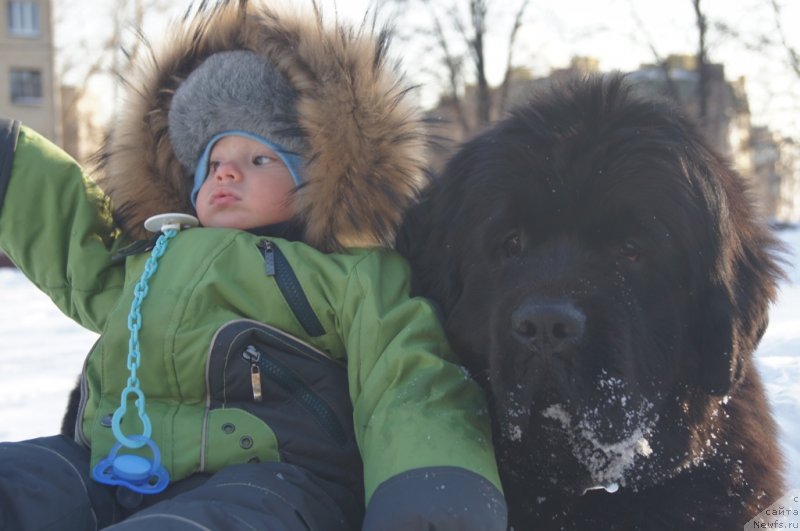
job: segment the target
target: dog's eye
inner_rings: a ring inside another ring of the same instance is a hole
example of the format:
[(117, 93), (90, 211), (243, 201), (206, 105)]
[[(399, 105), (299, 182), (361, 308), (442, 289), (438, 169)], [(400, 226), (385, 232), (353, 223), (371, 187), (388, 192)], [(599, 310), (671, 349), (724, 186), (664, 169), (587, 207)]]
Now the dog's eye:
[(504, 239), (503, 248), (506, 257), (511, 257), (516, 256), (520, 254), (522, 250), (522, 243), (520, 235), (517, 233), (512, 233)]
[(620, 247), (618, 251), (620, 257), (625, 259), (631, 262), (635, 262), (639, 260), (641, 253), (641, 249), (635, 241), (631, 240), (626, 240)]

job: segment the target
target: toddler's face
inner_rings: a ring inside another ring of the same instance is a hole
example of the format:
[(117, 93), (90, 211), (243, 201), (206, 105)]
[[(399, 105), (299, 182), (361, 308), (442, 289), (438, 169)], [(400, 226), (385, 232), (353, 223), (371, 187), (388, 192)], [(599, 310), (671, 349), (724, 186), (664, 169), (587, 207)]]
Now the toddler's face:
[(249, 229), (285, 221), (294, 215), (289, 194), (295, 187), (292, 177), (287, 167), (273, 151), (262, 143), (245, 137), (232, 135), (224, 137), (215, 143), (209, 156), (209, 174), (198, 193), (196, 204), (197, 214), (202, 226)]

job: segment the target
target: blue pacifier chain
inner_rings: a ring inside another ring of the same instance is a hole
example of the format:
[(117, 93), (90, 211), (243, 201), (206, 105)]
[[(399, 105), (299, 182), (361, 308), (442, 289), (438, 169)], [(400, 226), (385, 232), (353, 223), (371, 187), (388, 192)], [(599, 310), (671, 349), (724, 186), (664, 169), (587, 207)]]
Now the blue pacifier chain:
[[(150, 438), (152, 431), (151, 421), (145, 410), (146, 400), (136, 373), (142, 363), (138, 337), (141, 326), (141, 305), (148, 292), (148, 284), (150, 279), (157, 270), (159, 258), (164, 254), (169, 240), (175, 236), (181, 228), (190, 228), (198, 225), (198, 220), (191, 215), (170, 213), (154, 216), (146, 220), (145, 227), (149, 232), (161, 232), (150, 256), (147, 260), (142, 274), (134, 289), (134, 295), (128, 319), (128, 327), (130, 334), (127, 366), (130, 372), (126, 387), (121, 391), (120, 404), (112, 416), (112, 430), (117, 442), (110, 451), (108, 456), (100, 461), (92, 470), (92, 476), (98, 482), (109, 485), (122, 486), (142, 494), (155, 494), (164, 490), (169, 483), (169, 473), (161, 463), (161, 455), (157, 444)], [(121, 430), (120, 424), (127, 411), (127, 403), (130, 395), (135, 395), (135, 402), (139, 418), (143, 426), (143, 434), (127, 436)], [(133, 454), (118, 454), (122, 448), (136, 449), (148, 446), (152, 454), (152, 459)]]

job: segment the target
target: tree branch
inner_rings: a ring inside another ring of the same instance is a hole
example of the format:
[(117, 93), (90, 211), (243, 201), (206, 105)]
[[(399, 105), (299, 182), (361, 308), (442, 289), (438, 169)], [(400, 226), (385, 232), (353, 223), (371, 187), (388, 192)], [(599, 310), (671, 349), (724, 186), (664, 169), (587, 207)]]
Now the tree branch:
[(506, 61), (506, 66), (503, 80), (500, 87), (498, 96), (497, 105), (498, 111), (503, 111), (506, 107), (514, 65), (513, 62), (513, 54), (518, 33), (522, 25), (522, 20), (525, 12), (531, 0), (524, 0), (520, 5), (515, 15), (514, 20), (508, 42), (508, 51)]
[(793, 47), (789, 43), (784, 29), (782, 23), (782, 8), (776, 0), (769, 0), (774, 14), (776, 28), (782, 44), (787, 53), (790, 66), (796, 75), (800, 78), (800, 53)]
[(448, 74), (448, 93), (453, 105), (459, 125), (463, 131), (469, 130), (469, 125), (464, 111), (462, 99), (459, 94), (460, 78), (463, 65), (463, 60), (452, 53), (446, 37), (442, 23), (439, 16), (430, 5), (430, 0), (423, 0), (423, 3), (427, 6), (432, 18), (434, 25), (434, 36), (443, 55), (443, 62)]

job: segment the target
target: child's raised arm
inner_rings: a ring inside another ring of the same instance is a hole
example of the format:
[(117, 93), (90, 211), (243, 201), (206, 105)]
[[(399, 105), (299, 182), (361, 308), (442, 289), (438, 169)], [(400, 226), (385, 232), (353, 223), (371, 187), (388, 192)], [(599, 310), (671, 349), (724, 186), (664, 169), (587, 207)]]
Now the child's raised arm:
[(109, 309), (119, 298), (124, 276), (124, 262), (114, 263), (111, 259), (116, 242), (114, 226), (108, 213), (106, 199), (94, 183), (86, 178), (78, 164), (65, 153), (39, 134), (15, 121), (0, 119), (0, 247), (29, 279), (48, 295), (63, 312), (85, 327), (96, 332), (102, 328)]

